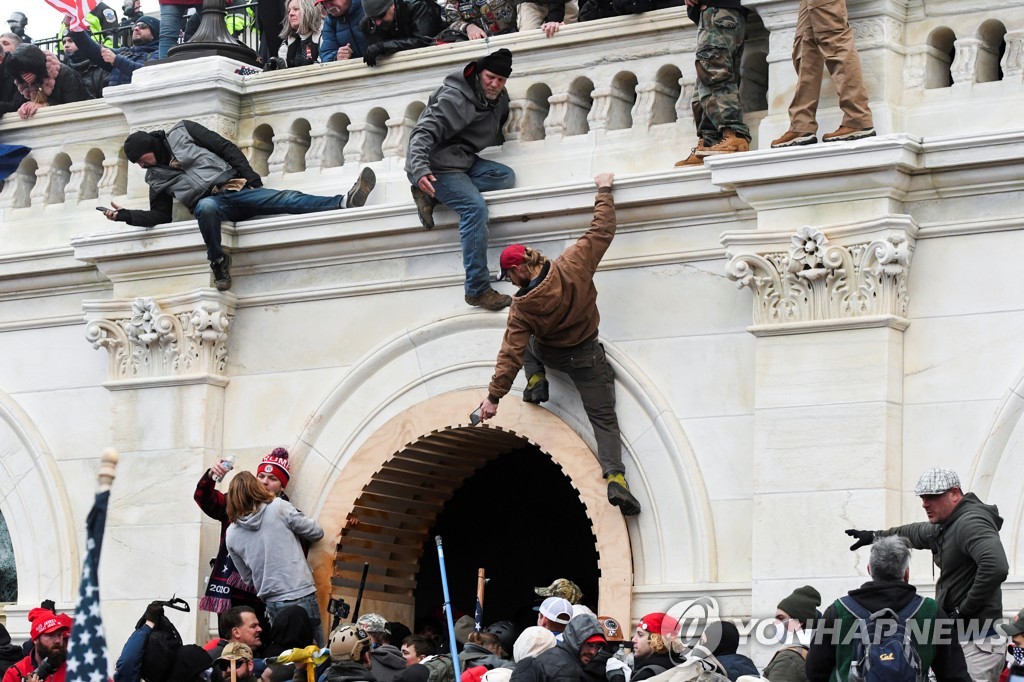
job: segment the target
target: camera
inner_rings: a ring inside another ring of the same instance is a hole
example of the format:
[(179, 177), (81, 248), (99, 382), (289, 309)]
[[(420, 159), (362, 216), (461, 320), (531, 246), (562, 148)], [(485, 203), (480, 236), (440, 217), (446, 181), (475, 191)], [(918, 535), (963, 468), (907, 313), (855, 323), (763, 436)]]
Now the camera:
[(332, 598), (329, 600), (328, 607), (328, 611), (340, 622), (346, 622), (349, 616), (351, 610), (350, 605), (340, 598)]
[(56, 661), (52, 656), (41, 661), (36, 669), (33, 673), (39, 680), (44, 680), (54, 674), (60, 666), (61, 661)]

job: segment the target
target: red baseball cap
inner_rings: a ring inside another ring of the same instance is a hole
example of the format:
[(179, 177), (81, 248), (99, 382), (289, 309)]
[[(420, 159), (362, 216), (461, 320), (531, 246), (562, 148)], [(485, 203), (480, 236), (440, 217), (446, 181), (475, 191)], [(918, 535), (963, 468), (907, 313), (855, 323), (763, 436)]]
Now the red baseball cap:
[(526, 247), (522, 244), (512, 244), (503, 250), (500, 257), (501, 274), (498, 280), (503, 280), (507, 279), (508, 271), (522, 264), (525, 259), (525, 253)]
[(55, 632), (64, 629), (70, 630), (73, 622), (71, 618), (65, 614), (55, 614), (47, 609), (39, 608), (35, 608), (29, 612), (28, 617), (32, 625), (30, 632), (30, 636), (33, 641), (37, 639), (41, 635)]

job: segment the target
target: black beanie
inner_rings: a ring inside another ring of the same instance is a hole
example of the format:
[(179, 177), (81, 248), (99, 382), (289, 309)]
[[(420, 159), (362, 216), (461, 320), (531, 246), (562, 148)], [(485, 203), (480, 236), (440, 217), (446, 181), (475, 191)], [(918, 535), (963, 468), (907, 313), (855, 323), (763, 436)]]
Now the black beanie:
[(501, 77), (508, 78), (512, 71), (512, 54), (508, 49), (502, 48), (479, 59), (476, 63), (476, 70), (479, 71), (485, 69)]
[(160, 150), (160, 141), (149, 133), (140, 131), (131, 134), (127, 137), (124, 143), (124, 149), (127, 159), (132, 163), (137, 163), (141, 156), (149, 152), (158, 153)]
[(726, 621), (713, 621), (706, 626), (705, 633), (705, 640), (708, 647), (713, 647), (712, 654), (717, 656), (737, 653), (739, 642), (739, 633), (737, 628), (732, 622)]
[(817, 608), (821, 603), (821, 597), (818, 591), (811, 586), (804, 586), (797, 589), (791, 594), (778, 603), (777, 608), (783, 611), (793, 619), (805, 624), (817, 617)]

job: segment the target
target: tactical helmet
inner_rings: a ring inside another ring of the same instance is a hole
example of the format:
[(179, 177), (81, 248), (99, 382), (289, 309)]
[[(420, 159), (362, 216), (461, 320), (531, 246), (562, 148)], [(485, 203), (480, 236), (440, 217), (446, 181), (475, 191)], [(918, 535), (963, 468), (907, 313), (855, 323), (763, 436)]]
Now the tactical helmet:
[(22, 30), (27, 26), (27, 16), (21, 12), (13, 12), (8, 19), (8, 24), (16, 33), (19, 29)]
[(352, 624), (345, 624), (338, 627), (331, 635), (329, 645), (331, 661), (344, 661), (348, 660), (361, 661), (363, 653), (371, 643), (367, 634), (362, 628)]
[(495, 635), (501, 644), (502, 648), (507, 654), (511, 655), (516, 639), (516, 629), (512, 622), (506, 620), (502, 620), (491, 624), (486, 627), (484, 631)]

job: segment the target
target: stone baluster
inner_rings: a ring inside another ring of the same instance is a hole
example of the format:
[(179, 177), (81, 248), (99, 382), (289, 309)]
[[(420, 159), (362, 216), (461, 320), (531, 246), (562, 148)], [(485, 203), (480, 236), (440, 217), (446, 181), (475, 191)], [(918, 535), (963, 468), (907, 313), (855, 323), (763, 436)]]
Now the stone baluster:
[(593, 104), (587, 117), (590, 130), (622, 129), (630, 127), (632, 122), (629, 118), (629, 113), (634, 103), (632, 95), (614, 86), (595, 89), (592, 93)]
[(681, 121), (693, 119), (693, 111), (691, 103), (694, 94), (695, 84), (695, 80), (691, 77), (684, 76), (679, 79), (680, 88), (678, 97), (675, 102), (676, 119)]
[(908, 52), (905, 59), (903, 69), (903, 86), (905, 90), (923, 88), (926, 83), (926, 74), (928, 55), (926, 50), (917, 50)]
[(310, 130), (310, 142), (308, 150), (306, 154), (306, 163), (307, 169), (319, 169), (324, 167), (324, 158), (328, 140), (327, 136), (330, 131), (326, 128), (316, 128)]
[(403, 115), (386, 120), (387, 133), (382, 145), (383, 158), (398, 158), (405, 157), (412, 131), (417, 121)]
[(32, 202), (31, 197), (37, 178), (32, 163), (26, 168), (24, 162), (17, 171), (7, 178), (4, 184), (3, 190), (0, 194), (0, 208), (25, 208), (31, 206)]
[(83, 163), (75, 163), (70, 166), (68, 173), (69, 179), (64, 189), (64, 203), (73, 205), (77, 204), (80, 199), (86, 198), (82, 196), (82, 185), (85, 178), (87, 165)]
[(671, 122), (677, 119), (675, 107), (680, 93), (679, 89), (656, 81), (652, 82), (642, 83), (637, 86), (637, 98), (631, 112), (633, 127), (645, 130), (652, 125)]
[(1020, 30), (1008, 31), (1005, 35), (1006, 49), (1000, 65), (1003, 72), (1003, 80), (1018, 82), (1024, 81), (1024, 31)]
[(956, 54), (951, 67), (951, 73), (954, 84), (969, 84), (975, 82), (976, 78), (979, 53), (982, 46), (982, 40), (975, 38), (960, 38), (954, 42)]
[(108, 203), (113, 197), (125, 194), (127, 190), (127, 162), (116, 155), (103, 159), (97, 186), (97, 198)]
[(549, 109), (530, 99), (524, 98), (510, 102), (510, 116), (504, 130), (505, 140), (512, 140), (517, 139), (524, 142), (545, 139), (545, 119), (549, 113)]
[(364, 163), (382, 160), (382, 146), (387, 132), (386, 128), (374, 125), (368, 121), (349, 124), (349, 140), (344, 149), (344, 162), (349, 163)]
[(40, 164), (35, 171), (36, 180), (31, 189), (29, 196), (30, 201), (29, 205), (41, 206), (49, 202), (49, 197), (51, 193), (51, 185), (52, 177), (51, 172), (52, 168), (52, 164)]
[(509, 104), (509, 116), (503, 129), (503, 135), (506, 141), (511, 141), (520, 139), (522, 127), (526, 114), (529, 99), (521, 99), (511, 100)]
[(305, 171), (305, 155), (310, 143), (306, 137), (291, 132), (276, 134), (273, 139), (274, 150), (267, 162), (269, 174), (300, 172)]
[(588, 129), (587, 117), (591, 104), (591, 100), (572, 93), (558, 93), (549, 97), (549, 111), (544, 123), (546, 137), (558, 137), (586, 133)]

